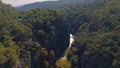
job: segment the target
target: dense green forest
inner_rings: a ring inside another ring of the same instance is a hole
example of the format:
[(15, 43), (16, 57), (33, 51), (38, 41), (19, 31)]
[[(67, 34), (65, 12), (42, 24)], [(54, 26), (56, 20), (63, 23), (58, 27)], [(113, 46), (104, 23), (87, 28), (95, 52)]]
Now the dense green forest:
[[(32, 9), (28, 11), (19, 11), (10, 5), (5, 4), (0, 1), (0, 68), (120, 68), (120, 6), (120, 1), (118, 0), (102, 0), (98, 2), (98, 1), (94, 0), (93, 2), (89, 3), (90, 4), (86, 3), (84, 5), (72, 5), (65, 7), (61, 6), (62, 10), (56, 9), (47, 8), (47, 9), (38, 8)], [(75, 39), (73, 43), (71, 48), (68, 49), (69, 44), (70, 40), (70, 33), (72, 33), (73, 34)], [(65, 55), (67, 55), (67, 59), (63, 61), (60, 58)], [(77, 1), (78, 4), (78, 0), (74, 3), (76, 4)]]

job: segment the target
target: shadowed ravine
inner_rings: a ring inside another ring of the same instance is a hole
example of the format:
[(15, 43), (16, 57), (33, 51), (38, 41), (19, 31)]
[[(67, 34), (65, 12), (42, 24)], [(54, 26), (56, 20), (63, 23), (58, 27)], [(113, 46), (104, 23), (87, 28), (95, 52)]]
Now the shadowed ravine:
[[(74, 38), (72, 34), (70, 34), (70, 41), (69, 46), (66, 50), (70, 48), (71, 48), (73, 41), (74, 43)], [(67, 55), (66, 54), (62, 57), (61, 58), (61, 59), (66, 60), (67, 59)]]
[[(57, 64), (58, 64), (62, 66), (65, 64), (62, 62), (69, 60), (67, 58), (67, 54), (64, 54), (64, 56), (57, 60), (56, 63)], [(70, 40), (69, 38), (70, 42), (68, 48), (66, 50), (70, 49), (71, 48), (73, 41), (74, 43), (74, 38), (72, 34), (70, 34)], [(56, 66), (60, 67), (58, 65)], [(64, 67), (63, 66), (63, 68), (64, 68)]]

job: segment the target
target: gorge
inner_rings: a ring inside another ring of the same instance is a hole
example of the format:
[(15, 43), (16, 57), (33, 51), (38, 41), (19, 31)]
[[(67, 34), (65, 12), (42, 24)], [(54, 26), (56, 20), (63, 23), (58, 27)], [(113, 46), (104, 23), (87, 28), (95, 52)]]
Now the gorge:
[[(98, 0), (101, 1), (95, 0), (84, 0), (87, 1), (87, 2), (92, 1), (91, 3), (87, 4), (85, 3), (82, 7), (81, 5), (77, 5), (76, 6), (76, 2), (72, 3), (73, 1), (77, 1), (78, 3), (77, 4), (79, 4), (78, 0), (70, 0), (71, 2), (65, 6), (61, 6), (59, 7), (55, 6), (56, 8), (54, 9), (48, 8), (50, 9), (44, 8), (36, 8), (26, 11), (21, 11), (17, 10), (13, 7), (11, 5), (2, 3), (1, 0), (0, 1), (0, 68), (58, 68), (90, 68), (120, 68), (120, 6), (120, 1), (118, 0)], [(61, 0), (62, 2), (66, 1), (70, 1), (68, 0)]]

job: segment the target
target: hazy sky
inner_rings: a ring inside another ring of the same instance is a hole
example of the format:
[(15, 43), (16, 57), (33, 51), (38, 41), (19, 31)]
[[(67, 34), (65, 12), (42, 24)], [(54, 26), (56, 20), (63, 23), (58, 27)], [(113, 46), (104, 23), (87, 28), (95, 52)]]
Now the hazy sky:
[(55, 0), (2, 0), (2, 2), (13, 5), (14, 6), (18, 6), (30, 3), (36, 2), (49, 1), (57, 1)]

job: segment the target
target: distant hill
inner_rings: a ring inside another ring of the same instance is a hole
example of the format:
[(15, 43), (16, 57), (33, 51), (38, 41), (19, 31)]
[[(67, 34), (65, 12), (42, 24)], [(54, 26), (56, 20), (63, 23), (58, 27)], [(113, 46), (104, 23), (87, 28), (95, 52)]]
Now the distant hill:
[(67, 8), (71, 6), (78, 5), (80, 6), (91, 3), (98, 1), (99, 0), (61, 0), (57, 1), (49, 1), (41, 2), (37, 2), (25, 5), (17, 7), (16, 6), (17, 10), (29, 10), (35, 8), (48, 8), (59, 9), (63, 9)]

